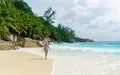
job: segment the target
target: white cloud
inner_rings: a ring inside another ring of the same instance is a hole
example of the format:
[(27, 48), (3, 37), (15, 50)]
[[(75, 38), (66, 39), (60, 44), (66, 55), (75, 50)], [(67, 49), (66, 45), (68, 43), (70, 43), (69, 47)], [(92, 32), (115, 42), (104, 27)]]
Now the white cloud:
[(90, 8), (89, 9), (98, 7), (101, 3), (101, 0), (86, 0), (85, 5), (88, 7), (86, 8)]
[(94, 5), (100, 4), (101, 0), (86, 0), (86, 3)]
[(66, 14), (67, 11), (63, 8), (60, 8), (56, 13), (57, 17), (55, 18), (59, 19), (63, 17), (62, 16)]
[(106, 7), (110, 9), (112, 9), (120, 7), (120, 0), (102, 0), (102, 5), (100, 6)]
[(79, 2), (79, 0), (73, 0), (73, 4), (78, 4)]
[(93, 35), (86, 35), (87, 36), (93, 38), (97, 40), (102, 40), (100, 39), (105, 40), (110, 40), (115, 41), (119, 40), (120, 36), (119, 33), (120, 35), (120, 29), (119, 31), (120, 27), (120, 9), (112, 9), (114, 10), (110, 10), (106, 12), (105, 13), (103, 16), (99, 16), (97, 17), (89, 23), (89, 25), (84, 28), (84, 30), (88, 30), (90, 32), (88, 33)]
[[(71, 7), (71, 11), (75, 11), (73, 12), (77, 15), (76, 16), (82, 17), (81, 16), (83, 17), (86, 16), (90, 14), (90, 9), (93, 9), (98, 7), (101, 2), (101, 0), (86, 0), (82, 2), (81, 0), (74, 0), (73, 3), (74, 5), (72, 9)], [(81, 2), (80, 3), (80, 1), (81, 1)]]
[[(93, 21), (91, 21), (90, 25), (95, 26), (104, 26), (102, 27), (107, 26), (109, 27), (109, 25), (107, 24), (112, 23), (119, 23), (120, 21), (120, 9), (115, 9), (117, 10), (112, 10), (105, 12), (106, 13), (102, 16), (100, 16), (96, 17)], [(113, 24), (113, 26), (114, 26), (114, 25)]]
[(118, 8), (114, 10), (112, 10), (109, 12), (108, 13), (107, 17), (110, 18), (111, 22), (120, 22), (120, 9)]
[(75, 11), (73, 12), (77, 15), (75, 16), (82, 17), (89, 15), (89, 13), (88, 9), (80, 5), (75, 5), (75, 7), (71, 10), (73, 11)]
[[(73, 3), (73, 7), (72, 8), (68, 10), (64, 10), (64, 12), (61, 16), (61, 20), (59, 18), (60, 21), (64, 20), (63, 21), (64, 24), (68, 24), (69, 26), (70, 22), (69, 23), (70, 19), (72, 19), (70, 20), (75, 22), (71, 24), (77, 25), (80, 23), (79, 20), (80, 19), (90, 15), (91, 13), (90, 14), (90, 9), (93, 9), (98, 7), (99, 6), (95, 6), (101, 2), (98, 0), (95, 1), (91, 0), (83, 0), (85, 1), (79, 0), (74, 0)], [(72, 26), (74, 25), (70, 25)]]
[[(117, 6), (116, 8), (117, 9), (115, 9), (111, 7), (111, 9), (108, 8), (109, 6), (110, 8), (110, 4), (106, 5), (108, 4), (104, 5), (104, 2), (109, 2), (109, 0), (85, 0), (81, 5), (80, 0), (76, 0), (72, 2), (74, 3), (73, 9), (72, 7), (70, 11), (67, 11), (66, 15), (63, 15), (69, 18), (62, 17), (65, 18), (64, 21), (65, 24), (70, 26), (74, 29), (76, 30), (77, 35), (84, 37), (88, 37), (96, 40), (119, 40), (118, 37), (120, 37), (120, 36), (118, 36), (120, 33), (120, 31), (117, 29), (120, 28), (120, 10)], [(106, 11), (100, 13), (103, 13), (103, 15), (99, 15), (94, 18), (88, 20), (91, 21), (87, 24), (81, 24), (79, 19), (83, 19), (82, 18), (90, 16), (93, 17), (94, 14), (90, 11), (92, 10), (96, 10), (95, 12), (98, 13), (96, 9), (99, 9), (99, 7), (103, 7), (103, 9), (105, 8)], [(112, 0), (113, 4), (115, 3)], [(69, 17), (70, 15), (71, 13), (71, 17)], [(111, 35), (114, 34), (114, 36)], [(93, 14), (92, 16), (90, 15)], [(103, 6), (107, 6), (105, 7)], [(108, 9), (106, 9), (107, 7)]]
[[(40, 3), (38, 3), (38, 0), (32, 1), (26, 0), (24, 1), (28, 1), (32, 7), (34, 7), (36, 13), (37, 11), (38, 15), (42, 15), (38, 13), (40, 13), (42, 9), (44, 9), (50, 6), (52, 6), (54, 10), (55, 8), (56, 14), (56, 21), (57, 23), (61, 23), (66, 26), (66, 25), (74, 29), (76, 32), (78, 36), (83, 37), (90, 38), (96, 40), (110, 40), (114, 41), (115, 40), (119, 40), (120, 42), (120, 29), (119, 31), (120, 27), (120, 0), (71, 0), (73, 1), (67, 0), (51, 0), (47, 1), (43, 0), (39, 0)], [(40, 5), (39, 7), (37, 6), (38, 4)], [(37, 3), (34, 3), (35, 2)]]

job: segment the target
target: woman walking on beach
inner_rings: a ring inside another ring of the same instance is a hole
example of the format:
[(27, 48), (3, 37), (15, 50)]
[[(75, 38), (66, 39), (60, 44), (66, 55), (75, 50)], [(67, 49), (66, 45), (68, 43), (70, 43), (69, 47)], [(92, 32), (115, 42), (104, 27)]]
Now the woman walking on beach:
[(47, 59), (48, 51), (50, 49), (48, 41), (44, 41), (43, 44), (43, 50), (45, 53), (45, 59)]

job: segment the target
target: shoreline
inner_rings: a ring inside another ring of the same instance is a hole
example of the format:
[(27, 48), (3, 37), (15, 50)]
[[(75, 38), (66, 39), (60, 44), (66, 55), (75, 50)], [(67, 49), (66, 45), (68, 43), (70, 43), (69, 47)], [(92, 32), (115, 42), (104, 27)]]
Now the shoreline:
[(87, 49), (85, 49), (81, 48), (83, 49), (80, 48), (76, 50), (76, 48), (72, 48), (60, 46), (55, 46), (50, 48), (52, 48), (52, 56), (54, 56), (54, 69), (53, 67), (54, 71), (54, 75), (119, 75), (120, 73), (119, 68), (120, 70), (120, 56), (119, 51), (115, 52), (114, 51), (110, 51), (106, 49), (108, 51), (99, 51), (98, 48), (93, 49), (95, 50), (89, 49), (91, 50)]
[[(69, 50), (65, 48), (64, 50), (62, 47), (61, 51), (59, 48), (51, 46), (51, 51), (49, 53), (48, 57), (48, 61), (46, 59), (45, 61), (50, 62), (49, 61), (49, 59), (51, 63), (49, 63), (49, 67), (50, 65), (51, 67), (49, 70), (49, 74), (47, 75), (81, 75), (79, 74), (84, 75), (95, 75), (99, 73), (99, 75), (119, 75), (120, 73), (119, 69), (120, 63), (119, 64), (120, 60), (119, 62), (120, 58), (120, 55), (115, 53), (108, 52), (108, 53), (101, 52), (97, 52), (93, 50), (92, 51), (90, 50), (84, 50), (84, 49), (77, 51), (79, 50)], [(39, 61), (38, 58), (38, 57), (44, 59), (43, 57), (44, 57), (42, 53), (42, 48), (21, 48), (17, 50), (14, 50), (16, 52), (21, 53), (21, 52), (23, 53), (31, 54), (35, 56), (37, 56), (37, 59), (35, 60), (31, 60), (34, 61)], [(32, 59), (30, 58), (34, 56), (31, 56), (26, 58)], [(24, 59), (20, 57), (21, 58), (17, 58), (19, 59), (26, 60)], [(25, 54), (21, 55), (23, 57), (25, 56), (23, 55)], [(42, 65), (43, 67), (41, 68), (44, 68), (44, 65)], [(44, 74), (39, 74), (42, 75), (46, 75)], [(39, 71), (43, 71), (41, 70), (39, 69)], [(34, 64), (37, 62), (32, 63)], [(14, 51), (12, 50), (10, 50), (10, 51)], [(42, 61), (44, 60), (39, 60)], [(32, 74), (35, 75), (37, 74)], [(20, 55), (19, 53), (18, 55)], [(53, 60), (54, 58), (54, 62)], [(23, 73), (22, 75), (24, 75)], [(26, 75), (28, 75), (27, 73)]]
[(0, 71), (0, 75), (51, 75), (53, 66), (53, 59), (49, 59), (45, 60), (42, 56), (35, 54), (34, 54), (30, 52), (26, 52), (14, 50), (5, 51), (4, 49), (4, 51), (0, 51), (0, 61), (1, 59), (0, 66), (1, 66), (0, 69), (1, 73)]

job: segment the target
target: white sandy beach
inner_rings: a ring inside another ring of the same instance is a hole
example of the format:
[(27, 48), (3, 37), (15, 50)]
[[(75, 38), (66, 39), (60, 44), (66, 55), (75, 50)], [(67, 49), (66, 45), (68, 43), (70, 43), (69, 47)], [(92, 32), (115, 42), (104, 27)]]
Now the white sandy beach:
[(31, 53), (26, 52), (12, 51), (0, 51), (0, 75), (50, 75), (52, 70), (52, 66), (53, 60), (50, 59), (44, 60), (44, 58), (37, 55), (35, 55)]
[(54, 59), (54, 61), (50, 59), (46, 60), (45, 61), (43, 57), (40, 57), (40, 55), (42, 56), (41, 48), (22, 48), (16, 51), (0, 51), (0, 61), (1, 59), (0, 66), (0, 75), (120, 75), (120, 54), (118, 53), (106, 53), (102, 52), (86, 51), (82, 50), (78, 51), (71, 51), (63, 50), (62, 47), (60, 51), (60, 49), (51, 47), (51, 51), (49, 53), (48, 58), (50, 58)]

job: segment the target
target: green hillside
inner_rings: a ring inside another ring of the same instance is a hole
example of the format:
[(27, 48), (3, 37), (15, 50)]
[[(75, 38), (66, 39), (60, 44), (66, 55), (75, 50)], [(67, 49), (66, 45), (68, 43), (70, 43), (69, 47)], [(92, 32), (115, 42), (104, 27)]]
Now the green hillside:
[[(62, 26), (63, 25), (59, 24), (58, 27), (54, 27), (56, 26), (52, 25), (54, 21), (53, 21), (55, 13), (52, 8), (48, 8), (46, 12), (45, 11), (44, 16), (36, 16), (32, 11), (28, 4), (22, 0), (0, 0), (0, 32), (1, 40), (3, 36), (6, 36), (11, 34), (15, 35), (19, 37), (24, 37), (24, 38), (26, 37), (34, 39), (41, 40), (46, 37), (48, 37), (55, 41), (62, 42), (62, 41), (66, 42), (83, 41), (81, 42), (89, 41), (93, 41), (91, 40), (87, 40), (76, 37), (76, 36), (74, 32), (71, 28)], [(50, 13), (51, 12), (53, 13)]]

